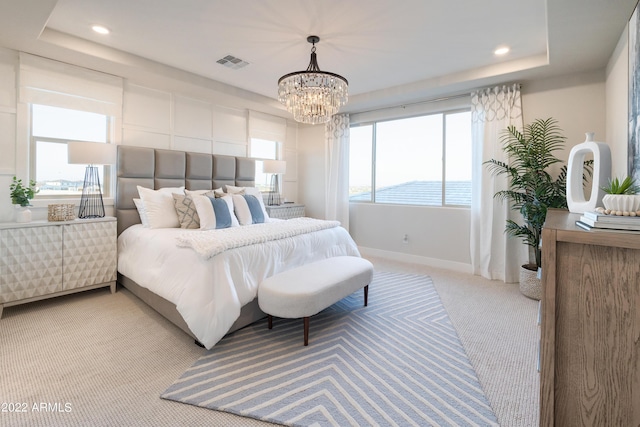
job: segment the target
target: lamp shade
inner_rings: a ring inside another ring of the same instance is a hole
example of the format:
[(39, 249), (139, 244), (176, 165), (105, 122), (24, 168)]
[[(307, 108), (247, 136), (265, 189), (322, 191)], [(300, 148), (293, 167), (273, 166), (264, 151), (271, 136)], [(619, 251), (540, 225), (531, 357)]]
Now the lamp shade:
[(263, 172), (265, 173), (278, 174), (282, 174), (286, 173), (286, 161), (282, 160), (263, 160)]
[(67, 143), (68, 153), (68, 164), (74, 164), (97, 165), (116, 164), (116, 145), (107, 143), (86, 142), (74, 141), (70, 141)]

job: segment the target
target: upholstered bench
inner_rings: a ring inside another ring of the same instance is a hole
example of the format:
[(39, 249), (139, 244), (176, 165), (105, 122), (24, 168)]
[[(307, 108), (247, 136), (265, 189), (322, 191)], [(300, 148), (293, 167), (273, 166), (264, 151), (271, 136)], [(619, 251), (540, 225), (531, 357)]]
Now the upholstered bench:
[(340, 256), (322, 260), (295, 268), (267, 278), (258, 287), (258, 303), (260, 307), (268, 316), (268, 328), (272, 330), (273, 316), (284, 318), (303, 318), (304, 328), (304, 345), (308, 346), (309, 326), (309, 318), (358, 290), (364, 288), (364, 306), (368, 305), (368, 288), (373, 276), (373, 265), (363, 258), (351, 256)]

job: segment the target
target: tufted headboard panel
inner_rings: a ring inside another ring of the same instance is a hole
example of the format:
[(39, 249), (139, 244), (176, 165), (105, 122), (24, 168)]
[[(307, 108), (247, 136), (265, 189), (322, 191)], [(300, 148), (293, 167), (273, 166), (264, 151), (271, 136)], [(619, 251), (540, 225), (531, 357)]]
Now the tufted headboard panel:
[(117, 155), (117, 175), (115, 205), (115, 210), (117, 219), (118, 235), (129, 226), (140, 223), (140, 219), (133, 200), (138, 197), (137, 185), (157, 189), (165, 187), (177, 187), (184, 186), (189, 190), (212, 189), (221, 187), (225, 185), (244, 186), (255, 186), (255, 160), (248, 158), (139, 147), (119, 145)]

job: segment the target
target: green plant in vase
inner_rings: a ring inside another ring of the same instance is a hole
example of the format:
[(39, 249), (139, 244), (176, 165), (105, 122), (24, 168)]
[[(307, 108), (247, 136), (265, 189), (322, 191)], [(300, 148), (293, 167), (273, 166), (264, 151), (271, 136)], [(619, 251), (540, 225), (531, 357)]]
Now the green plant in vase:
[(640, 186), (636, 185), (635, 181), (632, 177), (628, 176), (621, 182), (617, 177), (609, 181), (608, 185), (604, 187), (601, 187), (604, 192), (608, 194), (623, 195), (634, 195), (640, 193)]
[(598, 211), (607, 214), (628, 216), (636, 216), (640, 214), (640, 188), (631, 176), (627, 176), (621, 182), (617, 177), (610, 180), (608, 185), (600, 188), (606, 193), (602, 200), (605, 208), (598, 208)]
[(15, 175), (10, 186), (10, 195), (12, 204), (21, 206), (23, 207), (30, 206), (30, 202), (39, 191), (36, 187), (36, 182), (32, 180), (29, 181), (29, 185), (27, 186), (24, 185), (21, 179), (17, 179)]

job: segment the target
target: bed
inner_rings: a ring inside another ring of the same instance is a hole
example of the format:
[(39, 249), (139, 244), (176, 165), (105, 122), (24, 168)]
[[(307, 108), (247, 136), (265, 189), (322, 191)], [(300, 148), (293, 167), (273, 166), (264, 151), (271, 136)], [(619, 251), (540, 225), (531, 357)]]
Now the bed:
[[(204, 346), (209, 349), (225, 335), (266, 316), (257, 305), (257, 289), (260, 282), (271, 275), (318, 260), (341, 255), (360, 256), (357, 247), (347, 232), (341, 227), (322, 222), (312, 231), (305, 222), (298, 233), (276, 233), (277, 228), (296, 226), (293, 220), (240, 226), (222, 230), (208, 231), (167, 228), (152, 229), (143, 227), (133, 199), (138, 198), (138, 186), (151, 189), (183, 187), (190, 191), (215, 189), (227, 186), (252, 188), (255, 184), (255, 160), (247, 158), (138, 147), (118, 146), (115, 210), (118, 221), (118, 282)], [(245, 237), (234, 239), (252, 243), (210, 252), (198, 251), (196, 243), (207, 234), (220, 233), (233, 237), (244, 233)], [(271, 238), (253, 239), (246, 238), (267, 233), (271, 229)]]

